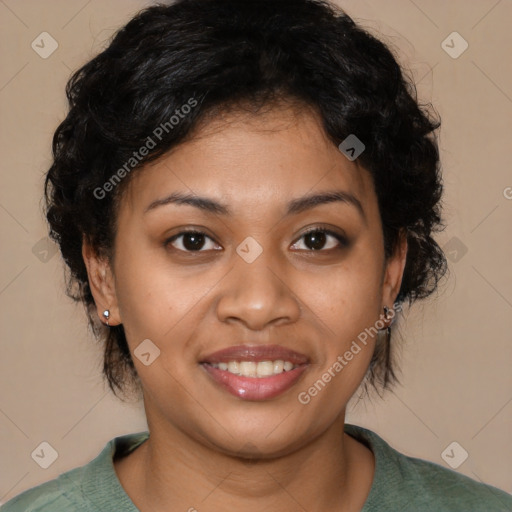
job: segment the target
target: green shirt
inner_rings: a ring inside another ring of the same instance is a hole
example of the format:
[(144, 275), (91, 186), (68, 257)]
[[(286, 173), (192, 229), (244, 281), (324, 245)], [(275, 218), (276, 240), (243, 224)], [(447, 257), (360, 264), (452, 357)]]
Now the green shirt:
[[(374, 478), (369, 495), (361, 512), (512, 512), (512, 495), (491, 486), (480, 483), (454, 471), (428, 461), (403, 455), (394, 449), (375, 433), (362, 427), (346, 424), (345, 432), (368, 446), (374, 454), (376, 463)], [(15, 497), (0, 508), (0, 512), (139, 512), (121, 485), (114, 470), (113, 459), (114, 454), (125, 454), (133, 450), (149, 437), (149, 432), (141, 432), (113, 438), (96, 458), (87, 464), (62, 474), (58, 478), (29, 489)]]

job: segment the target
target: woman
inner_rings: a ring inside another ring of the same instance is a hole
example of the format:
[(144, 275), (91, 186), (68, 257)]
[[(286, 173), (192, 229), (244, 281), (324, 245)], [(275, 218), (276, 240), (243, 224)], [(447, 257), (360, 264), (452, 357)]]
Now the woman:
[(2, 511), (262, 511), (481, 511), (512, 510), (512, 498), (504, 492), (427, 461), (401, 455), (370, 430), (345, 423), (346, 404), (361, 384), (387, 390), (396, 380), (391, 337), (392, 324), (404, 305), (432, 294), (446, 269), (445, 257), (432, 236), (441, 225), (440, 204), (442, 188), (435, 131), (440, 123), (418, 106), (413, 90), (389, 50), (335, 7), (317, 0), (181, 0), (169, 6), (159, 5), (144, 10), (118, 32), (108, 48), (73, 75), (66, 89), (71, 110), (54, 135), (54, 160), (46, 180), (47, 218), (71, 273), (71, 293), (85, 304), (92, 325), (105, 345), (104, 374), (114, 394), (142, 393), (149, 431), (114, 438), (94, 461), (23, 493), (2, 507)]

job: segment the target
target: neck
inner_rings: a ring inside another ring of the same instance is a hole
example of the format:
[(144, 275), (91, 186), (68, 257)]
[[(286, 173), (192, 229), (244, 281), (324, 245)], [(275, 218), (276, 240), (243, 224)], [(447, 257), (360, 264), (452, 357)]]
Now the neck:
[(284, 512), (336, 510), (340, 512), (360, 510), (370, 490), (374, 471), (374, 459), (370, 450), (343, 432), (344, 412), (327, 430), (308, 443), (279, 457), (250, 460), (232, 456), (190, 437), (179, 430), (161, 422), (148, 421), (150, 438), (131, 454), (115, 463), (116, 470), (122, 485), (139, 510), (156, 512), (174, 510), (206, 511), (229, 510), (243, 510), (247, 512), (258, 512), (263, 509)]

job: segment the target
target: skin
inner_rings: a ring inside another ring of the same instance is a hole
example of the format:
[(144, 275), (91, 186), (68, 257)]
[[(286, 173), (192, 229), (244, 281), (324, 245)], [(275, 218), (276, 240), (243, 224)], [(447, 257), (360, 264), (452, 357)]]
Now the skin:
[[(105, 308), (111, 310), (110, 325), (123, 324), (132, 353), (142, 340), (150, 339), (162, 353), (149, 367), (133, 357), (141, 380), (150, 439), (126, 457), (115, 461), (115, 470), (127, 494), (142, 512), (190, 510), (211, 511), (359, 511), (371, 488), (375, 464), (371, 450), (343, 432), (346, 406), (365, 375), (375, 344), (374, 338), (305, 406), (296, 397), (315, 383), (362, 332), (382, 317), (383, 306), (392, 307), (399, 290), (406, 258), (406, 242), (402, 240), (391, 257), (385, 260), (381, 220), (371, 175), (355, 162), (350, 162), (324, 134), (319, 117), (312, 111), (281, 104), (260, 115), (232, 112), (200, 126), (190, 139), (132, 177), (120, 203), (113, 261), (103, 260), (85, 243), (83, 253), (100, 319)], [(309, 356), (310, 367), (290, 390), (267, 401), (245, 401), (228, 393), (215, 384), (198, 363), (205, 356), (223, 348), (241, 344), (280, 344)], [(365, 215), (349, 202), (331, 202), (286, 217), (287, 202), (313, 192), (342, 190), (358, 198)], [(166, 204), (144, 212), (151, 203), (177, 191), (212, 198), (229, 206), (234, 216), (211, 214), (189, 205)], [(350, 244), (345, 248), (330, 234), (315, 252), (310, 238), (301, 236), (310, 227), (328, 228), (347, 235)], [(207, 234), (201, 252), (185, 251), (191, 240), (185, 236), (165, 245), (166, 241), (185, 227), (193, 227)], [(236, 247), (249, 235), (262, 246), (263, 253), (250, 265), (237, 254)]]

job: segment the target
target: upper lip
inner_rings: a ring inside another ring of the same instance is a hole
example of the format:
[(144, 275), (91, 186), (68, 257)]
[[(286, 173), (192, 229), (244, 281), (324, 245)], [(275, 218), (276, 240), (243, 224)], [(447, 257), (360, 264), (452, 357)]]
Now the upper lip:
[(237, 345), (217, 351), (203, 358), (199, 363), (211, 363), (215, 364), (223, 362), (238, 361), (251, 361), (255, 362), (280, 360), (287, 361), (297, 365), (304, 364), (309, 362), (309, 358), (304, 354), (291, 350), (279, 345)]

